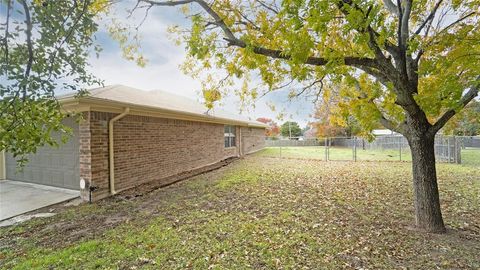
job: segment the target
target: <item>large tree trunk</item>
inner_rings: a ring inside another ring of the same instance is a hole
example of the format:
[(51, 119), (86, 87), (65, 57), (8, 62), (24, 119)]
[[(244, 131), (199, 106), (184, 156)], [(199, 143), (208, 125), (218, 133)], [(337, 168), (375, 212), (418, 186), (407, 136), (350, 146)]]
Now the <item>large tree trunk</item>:
[(436, 172), (434, 145), (434, 136), (411, 136), (408, 140), (411, 150), (412, 157), (413, 177), (414, 200), (415, 212), (415, 221), (417, 229), (428, 232), (441, 233), (445, 232), (445, 228), (441, 212)]

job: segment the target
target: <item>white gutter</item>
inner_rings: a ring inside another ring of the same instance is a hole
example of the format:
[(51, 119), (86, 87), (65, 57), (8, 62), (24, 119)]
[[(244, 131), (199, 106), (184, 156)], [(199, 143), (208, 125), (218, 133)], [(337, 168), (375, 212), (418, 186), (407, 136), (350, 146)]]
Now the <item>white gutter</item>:
[(114, 185), (115, 181), (114, 172), (114, 141), (113, 137), (114, 127), (114, 122), (122, 118), (128, 114), (130, 110), (127, 106), (124, 110), (124, 112), (120, 114), (109, 120), (109, 177), (110, 191), (111, 195), (117, 194), (116, 193)]
[[(196, 113), (173, 109), (161, 108), (153, 106), (137, 104), (133, 103), (113, 100), (91, 96), (81, 97), (81, 101), (77, 98), (64, 98), (59, 100), (61, 104), (68, 104), (69, 102), (73, 102), (78, 105), (79, 101), (93, 104), (98, 105), (103, 105), (107, 104), (110, 106), (114, 105), (118, 106), (127, 107), (131, 108), (132, 114), (136, 114), (136, 112), (141, 111), (161, 112), (169, 115), (161, 116), (164, 118), (178, 119), (190, 121), (200, 121), (205, 120), (209, 122), (231, 125), (238, 125), (251, 127), (266, 128), (269, 126), (262, 123), (253, 123), (256, 121), (251, 121), (221, 117), (210, 115)], [(199, 119), (184, 119), (174, 116), (182, 116), (198, 118)]]

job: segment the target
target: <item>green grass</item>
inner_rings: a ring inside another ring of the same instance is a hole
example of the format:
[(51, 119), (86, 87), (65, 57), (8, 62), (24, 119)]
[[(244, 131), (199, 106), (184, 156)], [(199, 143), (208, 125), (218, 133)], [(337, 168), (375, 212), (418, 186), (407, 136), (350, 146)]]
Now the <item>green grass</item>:
[(465, 148), (467, 149), (462, 149), (461, 153), (462, 163), (463, 165), (470, 166), (476, 166), (480, 167), (480, 149), (478, 148)]
[(438, 164), (438, 174), (443, 212), (448, 231), (445, 235), (424, 234), (411, 229), (413, 214), (410, 164), (398, 162), (383, 163), (367, 162), (327, 162), (311, 160), (269, 158), (267, 149), (226, 167), (150, 193), (141, 193), (139, 197), (122, 195), (92, 204), (67, 208), (54, 217), (33, 220), (16, 227), (0, 228), (0, 268), (5, 269), (275, 269), (474, 269), (480, 268), (480, 215), (480, 169), (450, 164)]
[[(305, 159), (325, 160), (325, 146), (302, 146), (300, 147), (276, 147), (267, 147), (260, 155), (262, 156)], [(400, 160), (400, 154), (398, 150), (364, 150), (360, 148), (357, 148), (357, 160), (398, 161)], [(353, 161), (353, 151), (351, 148), (341, 147), (331, 147), (329, 151), (329, 160), (336, 160)], [(402, 153), (402, 161), (411, 161), (411, 157), (409, 151), (404, 150)]]
[[(325, 160), (325, 146), (308, 146), (294, 147), (290, 146), (288, 147), (268, 147), (258, 155), (266, 157), (276, 157), (289, 158), (304, 159)], [(357, 148), (357, 161), (411, 161), (411, 152), (407, 149), (402, 149), (402, 153), (400, 154), (399, 150), (374, 150)], [(462, 150), (462, 166), (476, 166), (480, 167), (480, 149), (475, 149), (471, 148)], [(331, 147), (329, 151), (329, 160), (334, 160), (353, 161), (353, 152), (351, 148)]]

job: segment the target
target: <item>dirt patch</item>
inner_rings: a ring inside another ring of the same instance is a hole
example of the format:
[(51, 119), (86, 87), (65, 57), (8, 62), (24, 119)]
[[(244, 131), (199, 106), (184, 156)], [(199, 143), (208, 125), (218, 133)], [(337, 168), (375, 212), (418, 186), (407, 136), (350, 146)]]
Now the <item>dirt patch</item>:
[[(33, 215), (44, 212), (57, 213), (58, 215), (48, 219), (43, 218), (27, 224), (8, 227), (0, 237), (0, 240), (3, 244), (1, 248), (16, 250), (20, 242), (26, 239), (41, 247), (58, 248), (70, 245), (75, 242), (82, 240), (92, 239), (111, 229), (128, 222), (144, 223), (159, 214), (161, 207), (160, 203), (168, 201), (169, 193), (165, 189), (170, 186), (199, 175), (210, 173), (233, 162), (237, 158), (232, 158), (201, 168), (189, 171), (164, 179), (143, 184), (128, 190), (123, 191), (116, 195), (91, 204), (86, 203), (79, 205), (71, 204), (64, 202), (33, 211)], [(52, 235), (60, 235), (63, 237), (52, 237)]]
[(163, 188), (195, 176), (213, 171), (223, 167), (238, 159), (239, 158), (230, 158), (211, 165), (196, 169), (188, 171), (169, 177), (158, 180), (145, 183), (134, 188), (123, 191), (119, 193), (116, 197), (125, 199), (129, 200), (137, 198), (145, 195), (160, 188)]

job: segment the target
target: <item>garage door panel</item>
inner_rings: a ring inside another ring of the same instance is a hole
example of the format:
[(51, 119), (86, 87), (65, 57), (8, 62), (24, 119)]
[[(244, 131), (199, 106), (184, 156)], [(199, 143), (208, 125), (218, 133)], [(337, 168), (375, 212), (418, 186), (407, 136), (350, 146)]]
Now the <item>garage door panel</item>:
[(50, 176), (51, 174), (52, 185), (57, 186), (65, 186), (65, 180), (63, 172), (56, 170), (50, 170), (49, 173)]
[(79, 190), (79, 150), (78, 125), (73, 118), (66, 118), (63, 123), (72, 128), (73, 134), (65, 144), (62, 143), (59, 135), (54, 135), (60, 147), (53, 147), (47, 146), (39, 148), (36, 154), (28, 155), (29, 162), (21, 171), (17, 173), (16, 162), (12, 155), (6, 154), (6, 159), (7, 179), (41, 184)]

